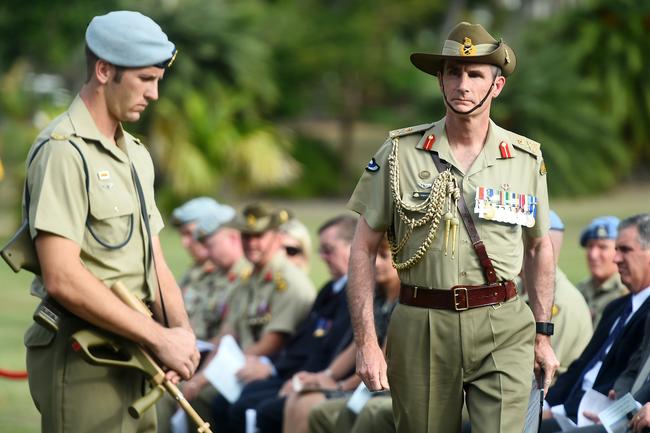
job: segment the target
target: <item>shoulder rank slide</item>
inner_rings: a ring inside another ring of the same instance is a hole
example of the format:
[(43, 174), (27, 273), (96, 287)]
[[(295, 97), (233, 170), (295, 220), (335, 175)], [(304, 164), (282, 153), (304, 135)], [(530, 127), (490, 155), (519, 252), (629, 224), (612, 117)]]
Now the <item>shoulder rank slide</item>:
[(390, 131), (389, 136), (391, 138), (401, 137), (407, 135), (413, 134), (415, 133), (424, 131), (434, 126), (434, 123), (426, 123), (428, 124), (423, 124), (405, 128), (402, 128)]

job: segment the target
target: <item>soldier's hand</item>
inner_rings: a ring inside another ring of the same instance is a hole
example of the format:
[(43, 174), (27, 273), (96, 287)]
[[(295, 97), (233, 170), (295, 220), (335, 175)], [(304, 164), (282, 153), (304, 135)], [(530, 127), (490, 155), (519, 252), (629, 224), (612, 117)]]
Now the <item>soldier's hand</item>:
[(642, 433), (647, 431), (650, 426), (650, 403), (646, 403), (631, 419), (629, 425), (630, 429), (635, 433)]
[(254, 356), (248, 355), (246, 358), (246, 364), (236, 373), (236, 377), (241, 381), (245, 383), (249, 383), (253, 381), (265, 379), (269, 377), (273, 374), (273, 369), (270, 364), (262, 362), (258, 356)]
[(182, 388), (182, 392), (186, 400), (190, 401), (196, 398), (199, 394), (203, 387), (207, 384), (207, 380), (202, 373), (198, 373), (190, 380), (183, 384)]
[(362, 380), (370, 391), (377, 391), (389, 389), (387, 377), (387, 366), (383, 352), (377, 343), (370, 343), (358, 348), (356, 356), (356, 370), (357, 374)]
[(168, 368), (175, 371), (184, 379), (189, 379), (194, 373), (198, 365), (200, 359), (200, 355), (196, 347), (196, 342), (194, 334), (189, 330), (181, 327), (167, 328), (160, 327), (158, 337), (151, 348), (157, 358)]
[[(535, 342), (535, 366), (534, 364), (535, 373), (538, 383), (544, 390), (545, 396), (552, 381), (556, 371), (559, 366), (559, 362), (556, 357), (550, 343), (550, 337), (545, 335), (537, 334)], [(543, 383), (541, 379), (543, 375)]]

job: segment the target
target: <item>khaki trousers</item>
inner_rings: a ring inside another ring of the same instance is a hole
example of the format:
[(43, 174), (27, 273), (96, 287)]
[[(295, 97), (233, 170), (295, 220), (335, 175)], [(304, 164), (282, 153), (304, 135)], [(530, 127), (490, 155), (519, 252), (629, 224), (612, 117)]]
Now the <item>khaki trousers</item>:
[(156, 433), (156, 414), (153, 408), (145, 412), (141, 418), (137, 420), (131, 417), (127, 411), (129, 406), (140, 397), (146, 388), (144, 375), (133, 369), (95, 366), (86, 362), (81, 353), (73, 350), (71, 336), (75, 331), (91, 326), (79, 319), (72, 317), (63, 317), (56, 333), (35, 323), (26, 331), (25, 344), (27, 348), (27, 368), (29, 376), (29, 388), (34, 402), (41, 415), (41, 433)]
[(317, 406), (311, 411), (309, 419), (309, 425), (310, 433), (395, 433), (394, 417), (393, 417), (391, 397), (375, 397), (368, 401), (362, 410), (358, 415), (346, 408), (348, 400), (345, 398), (329, 400)]
[(517, 297), (505, 303), (460, 312), (413, 307), (399, 304), (393, 313), (389, 327), (387, 349), (388, 375), (398, 433), (447, 433), (460, 432), (464, 390), (473, 433), (521, 433), (529, 399), (534, 356), (533, 349), (535, 331), (532, 313), (528, 306)]

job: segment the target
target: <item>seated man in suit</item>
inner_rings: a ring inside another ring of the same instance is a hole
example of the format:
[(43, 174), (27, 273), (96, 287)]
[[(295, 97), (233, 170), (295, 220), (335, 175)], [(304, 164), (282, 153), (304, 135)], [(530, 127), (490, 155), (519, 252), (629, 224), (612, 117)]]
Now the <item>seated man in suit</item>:
[[(575, 422), (580, 401), (586, 390), (592, 389), (607, 395), (614, 386), (614, 382), (628, 366), (632, 355), (638, 347), (638, 342), (645, 338), (645, 323), (650, 306), (650, 214), (642, 214), (625, 219), (620, 223), (616, 246), (615, 260), (622, 280), (631, 293), (610, 303), (604, 311), (602, 319), (589, 343), (581, 355), (557, 381), (547, 395), (546, 402), (551, 406), (551, 410), (545, 412), (545, 419), (540, 430), (542, 433), (560, 431), (559, 425), (552, 418), (552, 413), (564, 413)], [(628, 372), (622, 379), (629, 376)]]

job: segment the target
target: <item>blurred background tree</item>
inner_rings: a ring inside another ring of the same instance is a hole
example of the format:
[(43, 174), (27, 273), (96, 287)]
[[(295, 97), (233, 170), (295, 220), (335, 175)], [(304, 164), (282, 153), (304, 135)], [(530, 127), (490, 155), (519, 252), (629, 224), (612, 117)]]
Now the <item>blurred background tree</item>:
[(584, 194), (602, 191), (623, 180), (649, 173), (650, 84), (643, 74), (650, 69), (650, 45), (644, 40), (650, 29), (650, 3), (630, 0), (456, 0), (372, 0), (273, 0), (171, 0), (31, 1), (28, 8), (16, 0), (6, 0), (0, 7), (0, 89), (0, 154), (6, 177), (0, 185), (0, 199), (17, 210), (24, 157), (36, 131), (57, 113), (63, 111), (84, 81), (83, 36), (89, 17), (119, 8), (141, 11), (158, 21), (179, 48), (179, 57), (161, 84), (161, 98), (131, 130), (145, 139), (157, 163), (159, 200), (166, 209), (195, 194), (209, 194), (224, 198), (272, 194), (287, 197), (347, 196), (363, 166), (390, 129), (437, 120), (445, 111), (435, 80), (412, 67), (407, 57), (413, 51), (438, 51), (445, 35), (458, 20), (478, 21), (507, 40), (518, 53), (518, 69), (494, 108), (494, 119), (504, 126), (541, 142), (549, 171), (551, 194)]

